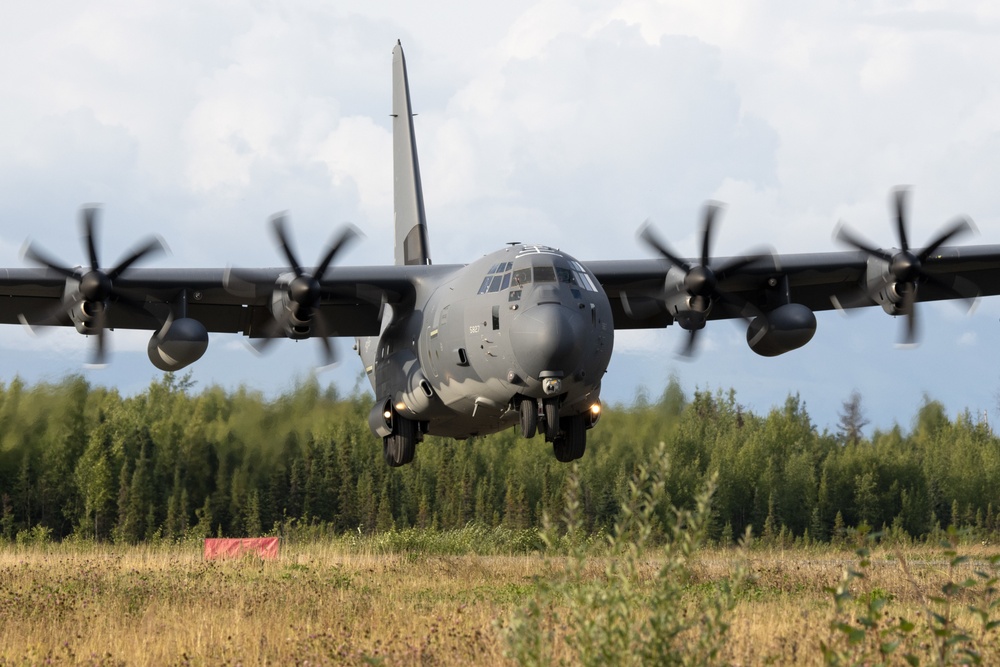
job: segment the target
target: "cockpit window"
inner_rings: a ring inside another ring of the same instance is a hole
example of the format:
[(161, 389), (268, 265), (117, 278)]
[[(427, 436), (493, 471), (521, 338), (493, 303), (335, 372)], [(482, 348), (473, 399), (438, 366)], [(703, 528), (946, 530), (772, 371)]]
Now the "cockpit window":
[(480, 286), (478, 294), (493, 293), (511, 288), (521, 288), (533, 283), (548, 283), (557, 282), (568, 285), (576, 289), (593, 292), (597, 291), (596, 283), (583, 266), (574, 260), (555, 260), (562, 266), (540, 265), (520, 268), (512, 271), (512, 262), (502, 262), (492, 265)]
[(578, 283), (572, 271), (566, 268), (557, 267), (555, 270), (559, 282), (577, 286)]
[(550, 266), (535, 266), (533, 269), (534, 282), (556, 282), (556, 277), (554, 268)]
[[(557, 269), (557, 271), (563, 271), (566, 273), (560, 273), (560, 282), (566, 282), (570, 284), (579, 286), (588, 291), (597, 292), (595, 284), (586, 271), (577, 261), (569, 261), (570, 269)], [(564, 274), (566, 278), (564, 281)]]
[(478, 294), (482, 294), (501, 291), (500, 290), (509, 288), (511, 277), (512, 262), (502, 262), (491, 266), (478, 291)]

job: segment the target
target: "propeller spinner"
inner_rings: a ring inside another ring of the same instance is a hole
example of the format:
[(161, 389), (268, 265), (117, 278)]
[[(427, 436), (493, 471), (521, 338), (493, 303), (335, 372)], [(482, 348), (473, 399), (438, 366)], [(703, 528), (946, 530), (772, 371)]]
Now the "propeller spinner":
[(918, 321), (915, 303), (919, 282), (930, 282), (961, 300), (966, 301), (971, 309), (979, 295), (979, 289), (966, 279), (957, 276), (952, 279), (950, 284), (923, 269), (925, 261), (943, 245), (956, 236), (973, 231), (973, 226), (967, 218), (959, 217), (944, 227), (924, 249), (916, 252), (910, 248), (907, 233), (909, 188), (899, 187), (893, 191), (892, 205), (895, 217), (900, 249), (885, 250), (874, 247), (842, 223), (836, 229), (835, 238), (841, 242), (864, 252), (868, 255), (885, 263), (886, 276), (884, 280), (870, 281), (865, 288), (844, 297), (832, 297), (833, 304), (841, 310), (880, 302), (879, 295), (884, 289), (896, 313), (906, 317), (901, 345), (915, 345), (918, 337)]
[(67, 288), (63, 297), (58, 304), (32, 324), (23, 313), (19, 319), (28, 326), (57, 324), (68, 316), (80, 333), (96, 335), (96, 345), (91, 364), (97, 366), (104, 365), (106, 360), (106, 331), (107, 313), (111, 303), (118, 303), (143, 314), (148, 315), (141, 305), (132, 300), (115, 288), (114, 282), (136, 263), (158, 253), (166, 251), (166, 246), (160, 238), (153, 237), (138, 245), (111, 270), (101, 268), (97, 250), (97, 207), (86, 207), (81, 210), (80, 226), (85, 249), (89, 260), (89, 270), (81, 267), (70, 268), (55, 260), (33, 243), (27, 243), (22, 256), (27, 260), (63, 275), (67, 280)]
[[(680, 353), (685, 358), (693, 355), (698, 335), (705, 323), (712, 306), (717, 303), (734, 315), (748, 321), (762, 313), (756, 306), (728, 289), (727, 283), (743, 268), (762, 259), (773, 258), (773, 253), (760, 251), (731, 259), (719, 265), (713, 266), (711, 251), (712, 238), (717, 218), (722, 206), (710, 201), (703, 209), (701, 232), (701, 245), (700, 264), (693, 264), (680, 257), (656, 236), (651, 226), (647, 223), (640, 229), (640, 238), (673, 265), (684, 272), (680, 287), (688, 296), (686, 311), (675, 313), (680, 324), (689, 331), (689, 339)], [(662, 294), (660, 298), (668, 298), (669, 294)], [(664, 293), (669, 289), (665, 286)]]

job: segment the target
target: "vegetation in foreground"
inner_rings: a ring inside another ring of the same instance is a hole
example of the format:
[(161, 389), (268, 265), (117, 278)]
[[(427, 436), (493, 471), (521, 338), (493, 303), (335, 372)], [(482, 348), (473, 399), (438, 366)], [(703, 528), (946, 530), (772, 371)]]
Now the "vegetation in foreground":
[[(126, 546), (75, 540), (35, 546), (9, 545), (0, 549), (0, 664), (463, 664), (941, 664), (997, 664), (1000, 658), (996, 588), (999, 559), (969, 547), (961, 557), (954, 551), (957, 533), (944, 551), (923, 547), (849, 551), (813, 546), (786, 551), (772, 547), (703, 548), (711, 515), (711, 484), (700, 492), (694, 509), (679, 509), (665, 498), (666, 459), (661, 452), (649, 466), (640, 466), (622, 502), (622, 517), (605, 540), (594, 541), (581, 531), (579, 476), (571, 473), (561, 531), (545, 528), (540, 554), (479, 556), (470, 546), (466, 555), (433, 555), (411, 543), (409, 550), (386, 554), (382, 536), (358, 536), (356, 540), (289, 544), (279, 560), (202, 561), (197, 543)], [(439, 539), (454, 546), (455, 536), (427, 531), (423, 545), (431, 551)]]

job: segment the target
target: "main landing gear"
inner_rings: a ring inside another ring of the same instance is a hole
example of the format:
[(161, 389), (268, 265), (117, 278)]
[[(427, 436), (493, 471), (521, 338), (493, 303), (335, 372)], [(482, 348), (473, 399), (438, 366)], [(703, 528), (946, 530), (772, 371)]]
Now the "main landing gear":
[(533, 438), (539, 429), (539, 420), (547, 442), (551, 441), (556, 459), (561, 462), (570, 462), (580, 458), (585, 454), (587, 425), (585, 414), (559, 418), (560, 407), (558, 398), (542, 399), (541, 408), (535, 399), (523, 398), (518, 406), (520, 417), (520, 428), (522, 436), (526, 438)]

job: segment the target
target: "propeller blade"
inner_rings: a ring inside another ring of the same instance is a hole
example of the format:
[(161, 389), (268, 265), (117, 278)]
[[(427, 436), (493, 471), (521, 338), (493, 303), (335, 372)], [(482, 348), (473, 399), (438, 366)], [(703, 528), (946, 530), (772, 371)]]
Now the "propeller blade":
[(54, 326), (66, 323), (70, 320), (67, 313), (72, 301), (71, 299), (69, 304), (65, 299), (60, 299), (56, 304), (47, 308), (38, 319), (32, 323), (23, 313), (18, 316), (19, 321), (33, 333), (38, 333), (34, 327), (43, 327)]
[(973, 227), (968, 219), (963, 216), (958, 218), (950, 225), (921, 252), (918, 258), (922, 263), (941, 246), (955, 236), (973, 231)]
[(243, 270), (230, 266), (225, 269), (223, 275), (223, 286), (225, 290), (234, 296), (246, 299), (252, 299), (270, 292), (274, 286), (269, 282), (266, 286), (260, 285), (253, 280), (253, 274), (247, 270)]
[(916, 296), (916, 286), (911, 283), (904, 283), (903, 305), (900, 310), (906, 317), (905, 323), (904, 338), (901, 345), (909, 347), (917, 345), (918, 331), (918, 327), (915, 304)]
[(321, 367), (330, 367), (337, 363), (335, 350), (329, 337), (326, 323), (321, 314), (317, 313), (313, 319), (313, 323), (316, 329), (316, 337), (322, 348), (322, 360)]
[(722, 207), (717, 202), (709, 202), (704, 206), (702, 228), (702, 242), (700, 260), (702, 266), (708, 266), (709, 262), (715, 220)]
[(841, 222), (837, 227), (834, 235), (837, 240), (869, 254), (883, 259), (887, 261), (891, 261), (892, 255), (882, 250), (875, 247), (858, 236), (849, 229), (846, 224)]
[(106, 350), (107, 346), (106, 341), (106, 310), (102, 309), (96, 316), (96, 339), (94, 351), (90, 361), (87, 366), (93, 368), (102, 368), (107, 365), (106, 360), (107, 354)]
[(757, 306), (747, 300), (733, 294), (719, 291), (715, 296), (719, 299), (722, 306), (736, 317), (743, 319), (749, 325), (754, 318), (764, 314)]
[(359, 231), (352, 225), (348, 225), (344, 229), (335, 243), (331, 245), (327, 253), (321, 260), (316, 270), (315, 278), (321, 281), (330, 264), (339, 252), (348, 244), (360, 236)]
[(283, 316), (281, 320), (272, 319), (265, 325), (262, 337), (252, 339), (250, 342), (251, 346), (259, 353), (263, 354), (266, 350), (276, 339), (285, 337), (285, 330), (287, 323), (291, 316), (291, 311), (287, 311)]
[(767, 248), (752, 251), (744, 256), (731, 259), (731, 260), (715, 270), (714, 271), (720, 283), (728, 278), (726, 274), (738, 271), (747, 266), (766, 259), (771, 259), (771, 269), (777, 270), (777, 262), (773, 249)]
[(655, 250), (673, 264), (688, 273), (691, 269), (691, 265), (671, 251), (668, 246), (660, 240), (652, 230), (651, 226), (647, 220), (640, 229), (639, 236), (644, 242)]
[(955, 296), (958, 301), (967, 304), (966, 309), (970, 312), (974, 309), (980, 295), (980, 291), (976, 285), (970, 281), (960, 276), (953, 276), (950, 283), (932, 274), (922, 271), (921, 275), (926, 281)]
[(697, 339), (699, 334), (702, 329), (691, 329), (688, 338), (682, 349), (678, 352), (678, 356), (685, 359), (693, 359), (695, 351), (697, 347)]
[(153, 237), (134, 250), (127, 257), (120, 261), (118, 265), (107, 274), (112, 281), (118, 278), (121, 274), (138, 261), (155, 254), (165, 252), (167, 249), (165, 243), (159, 237)]
[(79, 277), (75, 271), (64, 266), (52, 258), (32, 243), (28, 243), (24, 248), (22, 252), (22, 257), (27, 260), (39, 265), (54, 270), (65, 277), (75, 279)]
[(906, 209), (909, 192), (909, 188), (905, 186), (900, 186), (894, 189), (894, 200), (898, 235), (901, 245), (902, 251), (909, 251), (909, 246), (906, 232), (907, 222), (907, 216)]
[(281, 249), (287, 261), (297, 277), (302, 275), (303, 271), (300, 263), (290, 245), (286, 228), (286, 216), (283, 214), (277, 214), (272, 217), (272, 228)]
[(81, 227), (85, 248), (87, 249), (91, 270), (97, 270), (100, 265), (96, 248), (96, 219), (98, 208), (94, 207), (86, 207), (81, 210)]

